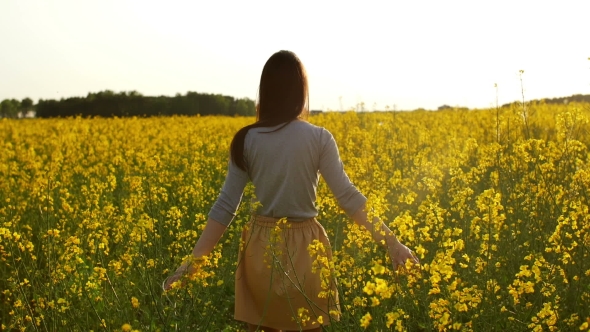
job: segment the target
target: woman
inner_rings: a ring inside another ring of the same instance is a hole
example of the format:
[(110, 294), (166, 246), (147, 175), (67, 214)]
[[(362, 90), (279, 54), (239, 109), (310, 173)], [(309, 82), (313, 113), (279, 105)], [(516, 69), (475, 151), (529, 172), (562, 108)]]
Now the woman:
[[(299, 58), (291, 51), (280, 51), (270, 56), (263, 69), (260, 82), (256, 122), (239, 130), (232, 140), (228, 172), (220, 195), (212, 208), (205, 228), (192, 251), (193, 258), (197, 259), (209, 254), (233, 219), (248, 180), (254, 184), (256, 197), (261, 205), (243, 231), (235, 283), (235, 319), (246, 322), (250, 331), (321, 331), (321, 326), (338, 319), (339, 312), (338, 293), (327, 262), (331, 259), (330, 245), (324, 229), (315, 218), (318, 213), (314, 205), (319, 174), (324, 178), (343, 210), (359, 225), (371, 231), (374, 240), (386, 245), (395, 269), (409, 260), (418, 265), (418, 260), (407, 247), (400, 243), (386, 225), (376, 218), (372, 222), (367, 220), (366, 199), (352, 184), (345, 172), (333, 136), (327, 130), (304, 121), (308, 111), (308, 86), (306, 72)], [(185, 262), (164, 284), (167, 290), (186, 273), (195, 273), (193, 263)]]

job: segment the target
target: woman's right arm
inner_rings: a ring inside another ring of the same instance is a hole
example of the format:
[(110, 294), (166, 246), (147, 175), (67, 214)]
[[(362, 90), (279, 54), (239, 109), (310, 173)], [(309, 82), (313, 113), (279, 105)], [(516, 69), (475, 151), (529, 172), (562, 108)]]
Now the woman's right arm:
[(165, 281), (164, 289), (169, 290), (174, 282), (179, 281), (184, 274), (190, 275), (196, 273), (196, 268), (192, 261), (201, 259), (210, 254), (222, 236), (234, 217), (242, 198), (243, 191), (249, 179), (247, 173), (239, 168), (230, 160), (226, 177), (222, 190), (211, 210), (205, 228), (199, 237), (192, 251), (192, 259), (185, 261), (176, 270), (173, 275)]
[(326, 129), (322, 133), (322, 148), (320, 156), (320, 172), (341, 206), (345, 211), (358, 225), (363, 227), (370, 232), (375, 241), (386, 246), (395, 270), (399, 265), (403, 266), (408, 259), (415, 264), (419, 264), (417, 257), (412, 254), (411, 250), (397, 240), (396, 236), (382, 221), (375, 217), (372, 222), (368, 220), (366, 208), (366, 197), (362, 195), (352, 183), (344, 171), (343, 164), (340, 158), (336, 142), (331, 134)]
[(352, 215), (352, 218), (356, 224), (364, 228), (369, 231), (376, 242), (386, 246), (392, 262), (395, 271), (400, 266), (405, 266), (406, 261), (409, 260), (414, 264), (418, 265), (420, 260), (413, 254), (411, 250), (400, 242), (395, 235), (378, 217), (374, 217), (372, 223), (368, 219), (368, 215), (366, 209), (366, 205), (363, 205), (357, 212)]

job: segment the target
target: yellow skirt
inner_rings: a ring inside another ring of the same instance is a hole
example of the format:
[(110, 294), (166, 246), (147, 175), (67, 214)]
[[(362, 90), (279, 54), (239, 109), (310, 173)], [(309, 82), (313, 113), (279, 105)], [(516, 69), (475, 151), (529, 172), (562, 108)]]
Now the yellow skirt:
[(333, 271), (331, 247), (324, 228), (313, 218), (300, 222), (259, 216), (254, 216), (242, 232), (238, 265), (235, 277), (235, 319), (259, 326), (285, 330), (302, 330), (313, 329), (339, 319), (340, 311), (337, 289)]

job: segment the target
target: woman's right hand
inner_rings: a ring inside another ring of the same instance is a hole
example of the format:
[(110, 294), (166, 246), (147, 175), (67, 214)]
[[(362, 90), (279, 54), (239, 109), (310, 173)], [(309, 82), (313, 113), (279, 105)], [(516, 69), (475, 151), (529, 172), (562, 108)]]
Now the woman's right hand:
[(415, 265), (421, 265), (416, 255), (406, 246), (401, 243), (395, 238), (387, 241), (388, 250), (393, 266), (394, 271), (397, 271), (400, 266), (404, 268), (408, 260)]

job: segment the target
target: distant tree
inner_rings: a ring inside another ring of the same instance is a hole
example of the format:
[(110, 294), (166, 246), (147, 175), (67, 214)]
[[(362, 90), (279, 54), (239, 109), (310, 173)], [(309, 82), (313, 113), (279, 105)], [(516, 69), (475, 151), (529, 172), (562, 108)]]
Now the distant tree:
[(7, 117), (8, 109), (9, 106), (8, 105), (9, 100), (7, 98), (0, 103), (0, 117), (5, 118), (3, 117)]
[(33, 103), (32, 99), (28, 98), (24, 98), (20, 103), (19, 112), (21, 117), (26, 117), (28, 112), (33, 110)]
[(194, 115), (201, 114), (200, 111), (199, 94), (195, 92), (187, 92), (186, 96), (184, 97), (183, 98), (183, 105), (185, 109), (185, 111), (187, 115)]
[(29, 110), (33, 107), (33, 103), (32, 99), (28, 98), (24, 98), (21, 102), (21, 109), (24, 110)]
[(235, 113), (234, 115), (244, 116), (253, 115), (251, 114), (250, 113), (250, 108), (248, 104), (248, 100), (244, 99), (238, 99), (236, 102), (235, 109)]
[(233, 103), (233, 98), (231, 97), (226, 97), (222, 95), (218, 94), (219, 95), (215, 95), (215, 103), (213, 107), (214, 111), (215, 109), (217, 111), (212, 114), (229, 115), (230, 110), (230, 107)]
[(20, 107), (20, 103), (18, 100), (14, 99), (4, 99), (0, 104), (0, 109), (1, 107), (0, 114), (4, 117), (10, 117), (12, 118), (17, 116)]

